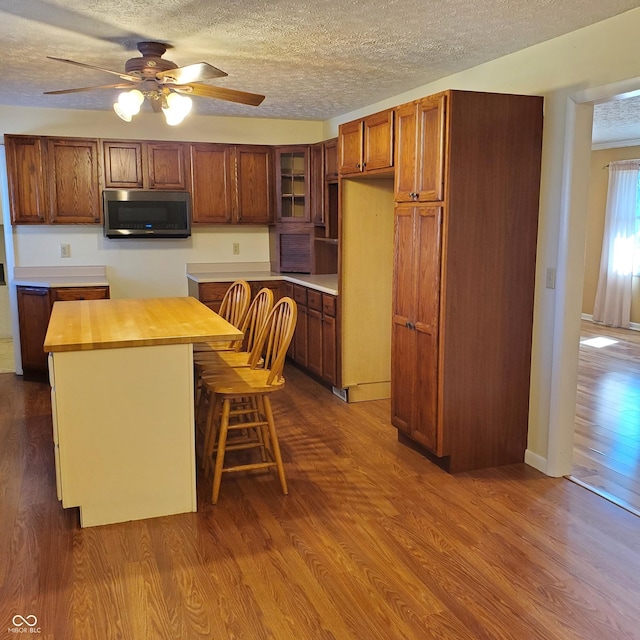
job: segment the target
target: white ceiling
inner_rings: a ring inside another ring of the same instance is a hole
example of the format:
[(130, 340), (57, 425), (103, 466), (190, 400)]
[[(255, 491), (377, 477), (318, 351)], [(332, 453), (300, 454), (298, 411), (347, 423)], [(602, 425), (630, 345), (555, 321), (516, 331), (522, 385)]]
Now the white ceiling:
[(636, 146), (640, 144), (640, 96), (621, 100), (614, 100), (594, 106), (594, 118), (592, 140), (593, 146)]
[(205, 114), (323, 120), (343, 114), (492, 59), (563, 34), (640, 6), (640, 0), (487, 0), (471, 3), (467, 0), (227, 0), (216, 3), (205, 0), (0, 0), (0, 50), (2, 54), (2, 105), (101, 110), (110, 109), (118, 90), (105, 89), (61, 96), (42, 96), (44, 91), (114, 83), (113, 75), (45, 59), (48, 54), (122, 72), (127, 59), (138, 55), (135, 44), (148, 39), (172, 45), (165, 57), (182, 66), (203, 60), (229, 73), (211, 84), (267, 95), (261, 107), (252, 107), (203, 98), (194, 98), (194, 113)]

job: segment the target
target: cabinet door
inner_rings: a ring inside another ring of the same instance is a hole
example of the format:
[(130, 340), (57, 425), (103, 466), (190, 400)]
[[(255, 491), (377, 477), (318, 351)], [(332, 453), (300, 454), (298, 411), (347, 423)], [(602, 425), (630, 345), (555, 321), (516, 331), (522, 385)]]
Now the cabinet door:
[(324, 149), (324, 143), (321, 142), (311, 146), (310, 163), (310, 201), (311, 219), (317, 225), (324, 225), (325, 221), (324, 216), (324, 186), (325, 182)]
[(294, 343), (294, 360), (302, 366), (307, 367), (307, 339), (308, 335), (307, 322), (307, 289), (299, 285), (293, 285), (293, 298), (297, 305), (297, 321), (296, 328), (293, 339)]
[(438, 455), (444, 455), (442, 439), (438, 437), (438, 350), (441, 253), (441, 227), (442, 207), (420, 206), (415, 211), (415, 232), (414, 265), (415, 297), (410, 328), (415, 335), (415, 387), (418, 392), (415, 397), (416, 404), (411, 433), (412, 438)]
[[(280, 284), (280, 290), (278, 298), (287, 297), (294, 299), (294, 285), (291, 283), (283, 280)], [(294, 337), (291, 341), (287, 353), (288, 357), (295, 360), (295, 333)]]
[(48, 288), (34, 287), (22, 287), (18, 286), (17, 294), (21, 355), (25, 379), (45, 379), (48, 370), (47, 355), (44, 351), (43, 346), (51, 311), (49, 292)]
[(294, 147), (278, 147), (275, 151), (276, 181), (276, 200), (277, 206), (276, 217), (279, 222), (310, 222), (310, 148), (306, 146), (296, 146)]
[(415, 293), (414, 260), (414, 207), (407, 205), (396, 206), (394, 222), (394, 263), (392, 307), (391, 407), (393, 425), (409, 435), (414, 421), (415, 385), (415, 332), (411, 330), (410, 324), (413, 313)]
[(228, 223), (232, 221), (233, 200), (232, 196), (233, 162), (231, 149), (228, 145), (210, 144), (193, 144), (190, 149), (191, 167), (192, 222), (197, 223)]
[(321, 293), (312, 289), (308, 289), (307, 294), (307, 367), (310, 371), (318, 376), (322, 376), (322, 355), (323, 351), (322, 342), (322, 312), (323, 306)]
[(335, 296), (331, 296), (327, 294), (322, 294), (323, 304), (322, 347), (322, 363), (323, 367), (322, 376), (325, 381), (334, 386), (337, 384), (337, 347), (338, 349), (336, 314), (337, 300)]
[(11, 209), (11, 218), (13, 223), (44, 223), (46, 219), (46, 197), (44, 177), (45, 173), (45, 163), (42, 139), (37, 137), (26, 137), (5, 135), (6, 159), (8, 176), (9, 198)]
[(149, 188), (163, 190), (187, 190), (189, 182), (187, 178), (187, 145), (183, 143), (167, 143), (151, 142), (146, 144)]
[(422, 445), (438, 455), (446, 455), (443, 442), (438, 431), (438, 346), (440, 293), (442, 207), (398, 205), (395, 214), (394, 279), (392, 333), (392, 372), (391, 389), (392, 423)]
[(129, 188), (134, 189), (144, 187), (142, 156), (142, 143), (129, 141), (103, 141), (104, 173), (105, 187), (123, 189)]
[(323, 355), (323, 335), (322, 312), (309, 307), (307, 310), (307, 369), (318, 376), (322, 377), (323, 367), (322, 357)]
[(338, 137), (324, 142), (324, 175), (326, 180), (337, 180), (338, 176)]
[(396, 109), (395, 124), (395, 156), (396, 160), (395, 173), (395, 201), (411, 201), (417, 198), (416, 191), (417, 158), (418, 142), (418, 108), (416, 103), (412, 102), (401, 106)]
[(78, 223), (100, 223), (102, 219), (102, 211), (100, 195), (99, 158), (98, 160), (99, 146), (97, 140), (80, 138), (74, 139), (63, 139), (49, 138), (47, 142), (47, 160), (49, 176), (49, 214), (50, 222), (63, 224)]
[(393, 166), (393, 132), (394, 112), (393, 108), (386, 111), (366, 117), (363, 121), (363, 169), (367, 171), (389, 168)]
[(362, 132), (363, 124), (361, 120), (350, 122), (339, 126), (338, 146), (339, 160), (339, 170), (343, 174), (361, 173), (363, 161)]
[(440, 94), (421, 100), (418, 105), (418, 113), (419, 127), (417, 176), (415, 188), (419, 201), (443, 201), (444, 195), (445, 139), (446, 105), (446, 94)]
[(236, 192), (235, 212), (237, 222), (246, 223), (267, 224), (273, 222), (273, 199), (272, 194), (273, 174), (271, 149), (266, 146), (236, 146), (235, 154)]

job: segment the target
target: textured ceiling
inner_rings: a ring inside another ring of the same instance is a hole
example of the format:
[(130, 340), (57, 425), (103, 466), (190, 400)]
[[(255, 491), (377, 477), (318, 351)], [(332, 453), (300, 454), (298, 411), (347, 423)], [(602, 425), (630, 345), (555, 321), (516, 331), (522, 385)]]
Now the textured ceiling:
[(636, 146), (640, 137), (640, 97), (635, 97), (622, 100), (614, 100), (594, 106), (594, 121), (592, 137), (592, 144), (614, 146), (617, 142), (622, 146), (628, 146), (634, 142)]
[(2, 53), (3, 88), (0, 103), (6, 105), (99, 110), (110, 109), (118, 90), (103, 90), (60, 96), (42, 96), (45, 91), (114, 83), (115, 76), (46, 59), (47, 55), (66, 58), (121, 72), (127, 59), (138, 55), (135, 44), (147, 39), (172, 45), (165, 57), (182, 66), (203, 60), (227, 72), (229, 77), (208, 83), (266, 95), (264, 103), (256, 108), (204, 98), (194, 99), (194, 113), (322, 120), (334, 117), (492, 59), (588, 25), (637, 7), (639, 0), (493, 0), (471, 3), (467, 0), (229, 0), (217, 3), (206, 0), (90, 0), (0, 0), (0, 49)]

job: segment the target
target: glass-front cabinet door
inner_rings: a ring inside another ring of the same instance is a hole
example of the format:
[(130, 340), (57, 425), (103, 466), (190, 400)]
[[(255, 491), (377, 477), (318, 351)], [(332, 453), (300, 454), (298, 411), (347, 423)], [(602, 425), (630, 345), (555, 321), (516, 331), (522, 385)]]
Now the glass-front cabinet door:
[(309, 146), (296, 146), (294, 147), (276, 147), (276, 165), (277, 219), (281, 222), (310, 222), (310, 211)]

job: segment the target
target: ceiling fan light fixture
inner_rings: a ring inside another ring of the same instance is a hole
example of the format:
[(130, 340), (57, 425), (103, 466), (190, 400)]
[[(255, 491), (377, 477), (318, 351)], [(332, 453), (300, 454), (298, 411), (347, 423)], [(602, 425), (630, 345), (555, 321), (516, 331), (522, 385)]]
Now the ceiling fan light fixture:
[(144, 99), (143, 93), (136, 89), (132, 89), (132, 90), (120, 93), (117, 103), (114, 105), (114, 109), (119, 116), (125, 121), (130, 122), (133, 116), (138, 114)]
[(183, 96), (174, 92), (170, 92), (166, 97), (162, 108), (167, 124), (171, 126), (174, 126), (181, 123), (191, 110), (192, 106), (192, 100), (187, 96)]
[(115, 112), (120, 118), (126, 122), (132, 122), (132, 115), (127, 111), (123, 108), (119, 102), (116, 102), (112, 105)]

